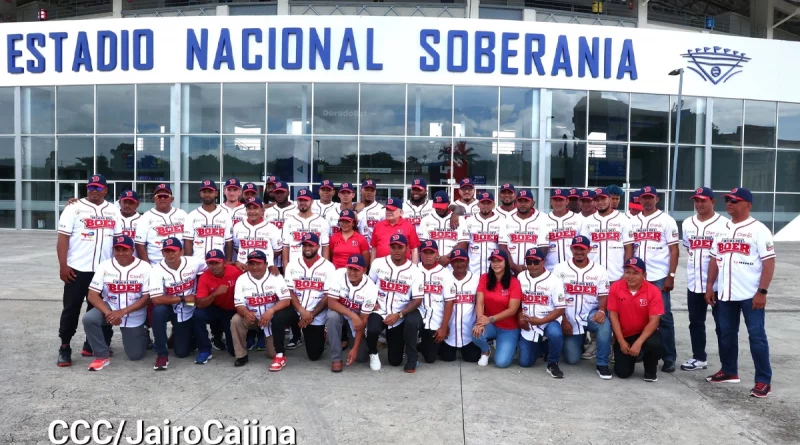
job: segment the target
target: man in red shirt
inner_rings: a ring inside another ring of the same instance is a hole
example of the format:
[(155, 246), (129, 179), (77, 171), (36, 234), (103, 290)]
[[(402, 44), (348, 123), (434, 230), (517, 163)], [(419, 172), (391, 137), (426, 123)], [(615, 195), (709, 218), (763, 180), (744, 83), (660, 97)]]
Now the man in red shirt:
[(634, 256), (625, 262), (623, 279), (617, 281), (610, 287), (607, 306), (613, 331), (617, 340), (614, 346), (614, 355), (615, 359), (614, 370), (619, 378), (627, 378), (633, 374), (637, 357), (643, 355), (645, 382), (656, 382), (658, 362), (661, 357), (662, 346), (658, 329), (660, 318), (664, 311), (663, 301), (660, 289), (646, 280), (646, 267), (643, 260)]
[(224, 332), (225, 338), (223, 342), (222, 336), (216, 336), (211, 340), (214, 348), (221, 351), (226, 349), (231, 355), (235, 356), (230, 326), (231, 319), (236, 312), (233, 298), (236, 280), (242, 273), (237, 267), (231, 264), (226, 264), (224, 254), (220, 249), (209, 250), (205, 257), (208, 271), (199, 277), (196, 297), (196, 307), (193, 317), (199, 317), (198, 321), (204, 320), (212, 325), (217, 325), (220, 329), (212, 329), (212, 332)]
[(389, 198), (385, 206), (385, 219), (377, 224), (374, 229), (371, 240), (372, 252), (372, 258), (375, 259), (391, 255), (391, 250), (389, 240), (394, 234), (402, 234), (408, 239), (408, 247), (407, 258), (415, 264), (419, 262), (419, 254), (418, 250), (420, 243), (417, 235), (415, 226), (403, 217), (402, 206), (402, 200), (395, 198)]

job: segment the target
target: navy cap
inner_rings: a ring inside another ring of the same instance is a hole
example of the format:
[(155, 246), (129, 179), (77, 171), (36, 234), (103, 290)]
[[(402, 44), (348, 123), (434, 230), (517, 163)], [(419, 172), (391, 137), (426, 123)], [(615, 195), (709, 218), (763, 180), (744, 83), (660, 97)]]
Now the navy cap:
[(572, 240), (571, 247), (579, 246), (584, 248), (588, 250), (588, 249), (592, 248), (589, 240), (586, 236), (582, 236), (581, 235), (574, 237)]
[(449, 258), (451, 262), (457, 259), (468, 261), (469, 261), (469, 258), (467, 253), (465, 250), (456, 248), (452, 250), (449, 256)]
[(595, 196), (595, 191), (591, 190), (581, 190), (579, 199), (582, 200), (586, 199), (591, 200), (593, 200)]
[(225, 262), (225, 256), (223, 252), (219, 249), (212, 249), (206, 253), (205, 258), (205, 262)]
[(376, 185), (374, 180), (368, 179), (366, 179), (362, 181), (361, 186), (362, 190), (364, 188), (376, 188)]
[(312, 194), (310, 190), (307, 188), (302, 188), (298, 190), (296, 200), (313, 200)]
[(557, 188), (551, 190), (550, 195), (551, 198), (560, 199), (567, 199), (569, 192), (563, 189)]
[(463, 178), (459, 183), (459, 188), (474, 188), (474, 184), (472, 180), (469, 178)]
[(637, 257), (631, 257), (625, 262), (624, 267), (630, 267), (644, 273), (646, 271), (646, 267), (645, 262), (641, 259)]
[(639, 204), (639, 196), (640, 198), (641, 191), (637, 190), (635, 191), (631, 191), (629, 199), (629, 202), (633, 204)]
[(183, 247), (182, 242), (178, 238), (174, 237), (170, 237), (163, 241), (161, 246), (163, 250), (181, 250)]
[(595, 197), (599, 197), (603, 196), (606, 197), (610, 197), (611, 194), (608, 188), (596, 188), (594, 191)]
[(279, 181), (280, 180), (277, 176), (271, 175), (272, 176), (267, 176), (266, 180), (266, 184), (273, 184)]
[(258, 189), (256, 185), (251, 182), (247, 182), (242, 188), (242, 193), (249, 192), (258, 193)]
[(530, 190), (526, 189), (521, 189), (517, 194), (517, 200), (521, 199), (525, 199), (529, 200), (534, 201), (534, 198)]
[(286, 182), (278, 180), (274, 183), (274, 187), (273, 191), (280, 191), (278, 190), (288, 191), (288, 186)]
[(536, 259), (541, 260), (545, 259), (545, 255), (542, 249), (538, 247), (535, 248), (527, 249), (525, 258)]
[(247, 256), (247, 262), (255, 262), (266, 263), (267, 259), (266, 255), (263, 251), (259, 250), (252, 250)]
[(246, 206), (253, 205), (261, 207), (263, 207), (263, 200), (257, 197), (251, 197), (246, 200), (245, 205)]
[(120, 195), (119, 200), (121, 201), (126, 200), (130, 200), (138, 203), (139, 199), (138, 195), (136, 191), (128, 190), (124, 190)]
[(655, 187), (649, 186), (644, 186), (640, 191), (640, 197), (643, 196), (652, 196), (657, 197), (657, 190)]
[(166, 183), (160, 183), (155, 186), (154, 190), (154, 194), (158, 194), (158, 192), (162, 190), (168, 192), (171, 196), (172, 192), (170, 185)]
[(402, 200), (398, 198), (389, 198), (386, 203), (385, 208), (391, 211), (397, 210), (398, 209), (402, 209), (402, 204), (403, 206)]
[(218, 191), (217, 185), (216, 185), (215, 181), (211, 180), (205, 180), (201, 181), (199, 190), (201, 191), (205, 189), (213, 190), (214, 191)]
[(515, 187), (513, 184), (509, 183), (505, 183), (501, 186), (500, 190), (501, 192), (504, 191), (509, 190), (516, 193)]
[(300, 244), (311, 244), (315, 246), (317, 246), (320, 244), (319, 237), (320, 236), (313, 232), (305, 232), (301, 234)]
[(319, 185), (319, 189), (328, 188), (335, 190), (335, 188), (332, 181), (328, 180), (322, 180)]
[(349, 257), (347, 262), (346, 267), (351, 267), (360, 270), (366, 270), (366, 262), (364, 258), (359, 254)]
[(494, 202), (494, 197), (492, 193), (490, 192), (480, 192), (477, 197), (479, 202), (485, 201), (489, 201)]
[(444, 191), (437, 191), (434, 196), (432, 205), (434, 209), (445, 209), (449, 208), (450, 203), (450, 199), (448, 194)]
[(706, 187), (702, 187), (695, 190), (695, 194), (691, 197), (691, 199), (698, 198), (708, 200), (716, 198), (713, 192), (710, 188)]
[(343, 182), (340, 187), (339, 192), (346, 191), (354, 192), (354, 190), (352, 184), (348, 182)]
[(241, 189), (241, 185), (240, 181), (236, 178), (231, 178), (225, 181), (225, 188), (233, 187)]
[(568, 198), (580, 198), (580, 190), (576, 188), (572, 188), (568, 190)]
[(90, 186), (99, 186), (104, 188), (107, 187), (107, 182), (105, 177), (101, 174), (95, 174), (97, 175), (93, 175), (88, 179), (87, 183), (87, 187)]
[(507, 252), (503, 250), (499, 249), (493, 249), (490, 253), (489, 258), (490, 262), (493, 259), (501, 259), (507, 262), (509, 260)]
[(113, 247), (117, 247), (119, 246), (128, 248), (132, 250), (134, 249), (134, 242), (132, 238), (128, 236), (124, 235), (114, 236), (114, 242)]
[(340, 212), (339, 220), (346, 220), (355, 221), (356, 217), (356, 213), (353, 210), (349, 209), (345, 209)]
[(408, 245), (408, 241), (405, 235), (401, 234), (394, 234), (390, 239), (390, 245), (397, 244), (401, 245), (406, 246)]
[(747, 189), (743, 188), (734, 188), (730, 193), (726, 194), (726, 198), (729, 198), (733, 200), (739, 201), (743, 201), (747, 202), (752, 203), (753, 201), (752, 193)]
[(427, 240), (423, 241), (420, 247), (420, 252), (422, 252), (426, 250), (432, 250), (438, 252), (438, 245), (435, 240)]
[(425, 180), (421, 178), (417, 178), (412, 181), (411, 189), (417, 188), (425, 190), (427, 188), (427, 184)]

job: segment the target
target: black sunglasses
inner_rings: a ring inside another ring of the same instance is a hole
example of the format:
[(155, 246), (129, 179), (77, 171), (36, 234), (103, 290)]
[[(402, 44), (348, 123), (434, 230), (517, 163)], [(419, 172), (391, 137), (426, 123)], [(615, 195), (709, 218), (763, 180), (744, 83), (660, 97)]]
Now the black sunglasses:
[(725, 200), (726, 203), (731, 203), (735, 204), (741, 202), (742, 202), (742, 200), (734, 199), (735, 198), (726, 197)]
[(526, 259), (526, 265), (535, 265), (537, 266), (541, 264), (542, 260), (536, 259)]

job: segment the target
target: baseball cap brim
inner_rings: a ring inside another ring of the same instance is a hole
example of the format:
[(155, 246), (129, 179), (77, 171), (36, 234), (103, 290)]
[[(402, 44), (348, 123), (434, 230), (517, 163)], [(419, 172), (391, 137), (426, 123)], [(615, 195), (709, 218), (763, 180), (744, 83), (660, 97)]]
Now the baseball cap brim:
[(425, 190), (425, 187), (424, 187), (420, 185), (414, 185), (410, 188), (412, 189), (416, 189)]
[(566, 200), (568, 198), (562, 195), (555, 195), (550, 197), (552, 199)]
[(428, 247), (423, 247), (421, 250), (421, 252), (430, 251), (438, 252), (438, 249), (434, 248), (431, 246), (426, 246)]
[(158, 192), (164, 192), (167, 194), (172, 195), (172, 194), (171, 190), (164, 188), (158, 188), (160, 189), (155, 189), (153, 193), (156, 195), (161, 194)]
[(94, 183), (89, 183), (88, 182), (87, 187), (91, 186), (95, 186), (105, 188), (108, 186), (100, 183), (96, 183), (92, 182)]
[(450, 204), (451, 203), (435, 203), (431, 206), (435, 209), (445, 210), (449, 208)]
[(601, 193), (596, 193), (594, 197), (594, 198), (601, 197), (610, 197), (609, 194)]
[(173, 245), (171, 246), (162, 247), (162, 250), (180, 250), (182, 249), (178, 246)]
[(349, 216), (340, 216), (339, 218), (339, 222), (340, 221), (344, 220), (353, 222), (354, 220), (355, 219)]
[(627, 265), (627, 264), (623, 266), (626, 268), (631, 268), (640, 272), (645, 272), (642, 269), (635, 265)]
[(480, 202), (494, 202), (494, 200), (489, 198), (483, 198), (478, 201)]
[(298, 200), (310, 200), (308, 201), (314, 200), (309, 196), (299, 196), (295, 199)]
[(222, 258), (220, 258), (214, 257), (216, 258), (212, 258), (206, 259), (206, 263), (215, 262), (223, 262), (226, 260)]
[(129, 249), (133, 249), (133, 246), (128, 245), (130, 244), (122, 243), (117, 243), (112, 246), (114, 247), (124, 247)]
[(352, 268), (358, 270), (365, 270), (365, 268), (359, 265), (355, 264), (349, 264), (345, 266), (348, 268)]
[(727, 194), (726, 197), (736, 201), (746, 201), (740, 197), (736, 195), (731, 194)]
[(468, 261), (468, 257), (464, 256), (456, 256), (450, 259), (451, 264), (454, 261), (460, 261), (458, 260)]
[(639, 210), (643, 210), (643, 208), (641, 204), (635, 203), (630, 203), (629, 205), (629, 209)]
[(569, 247), (572, 248), (579, 248), (587, 250), (591, 249), (589, 248), (591, 247), (582, 244), (573, 244)]
[[(273, 192), (280, 191), (288, 191), (288, 188), (284, 187), (277, 187), (273, 189)], [(246, 190), (249, 191), (251, 190)]]
[(401, 208), (391, 205), (386, 205), (385, 208), (387, 210), (393, 211), (398, 210)]
[(654, 193), (650, 192), (645, 192), (640, 195), (640, 198), (646, 196), (651, 196), (656, 197), (658, 196)]
[(210, 186), (204, 186), (199, 189), (200, 191), (204, 190), (208, 190), (217, 191), (217, 188)]
[(367, 185), (362, 185), (361, 187), (362, 191), (364, 189), (372, 188), (370, 189), (375, 189), (377, 188), (373, 185), (369, 185), (369, 184)]
[(408, 244), (404, 242), (400, 241), (394, 241), (389, 243), (391, 245), (398, 245), (407, 246)]
[(526, 255), (526, 257), (524, 258), (528, 259), (543, 260), (543, 258), (541, 258), (535, 255)]
[(530, 196), (518, 196), (517, 195), (516, 200), (526, 200), (533, 201), (533, 198)]
[(491, 255), (489, 259), (494, 259), (507, 260), (506, 257), (505, 257), (500, 254), (493, 254), (495, 255)]
[(593, 197), (585, 196), (587, 197), (580, 197), (579, 200), (592, 200), (595, 198)]
[(470, 188), (474, 188), (474, 185), (472, 184), (463, 184), (459, 186), (459, 189)]
[(323, 185), (319, 187), (319, 191), (320, 190), (328, 188), (327, 189), (335, 190), (335, 188), (333, 186), (329, 185)]
[(123, 201), (128, 200), (138, 203), (139, 202), (138, 200), (132, 197), (123, 197), (119, 199), (121, 200), (119, 201)]
[(711, 198), (711, 197), (699, 194), (694, 194), (690, 199), (700, 198), (701, 199), (706, 200), (710, 200)]

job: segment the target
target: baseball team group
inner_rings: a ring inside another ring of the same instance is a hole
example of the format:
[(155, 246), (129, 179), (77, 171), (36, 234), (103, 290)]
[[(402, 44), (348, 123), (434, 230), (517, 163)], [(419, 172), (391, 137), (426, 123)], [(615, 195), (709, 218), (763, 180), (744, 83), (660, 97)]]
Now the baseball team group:
[(64, 289), (58, 367), (72, 365), (71, 339), (76, 335), (84, 300), (88, 308), (82, 320), (86, 338), (80, 355), (93, 358), (87, 369), (98, 372), (110, 363), (113, 326), (118, 327), (127, 359), (140, 361), (149, 349), (156, 350), (155, 370), (167, 370), (170, 352), (183, 359), (196, 351), (195, 364), (206, 364), (212, 357), (212, 349), (229, 352), (236, 367), (247, 365), (250, 351), (263, 349), (271, 360), (269, 371), (278, 372), (288, 365), (287, 351), (304, 346), (309, 359), (316, 362), (328, 348), (333, 372), (364, 362), (374, 371), (382, 369), (379, 347), (385, 345), (388, 363), (414, 374), (420, 363), (457, 360), (506, 368), (516, 359), (520, 367), (532, 367), (541, 358), (550, 377), (565, 378), (559, 364), (577, 365), (582, 360), (595, 360), (600, 379), (630, 378), (642, 362), (645, 382), (656, 382), (660, 360), (662, 372), (676, 372), (677, 356), (671, 298), (681, 249), (686, 253), (687, 299), (692, 356), (679, 366), (683, 371), (708, 370), (705, 321), (710, 306), (714, 322), (721, 369), (706, 379), (709, 383), (738, 383), (739, 319), (744, 318), (756, 375), (750, 396), (767, 397), (771, 392), (771, 370), (764, 311), (775, 266), (775, 250), (770, 229), (750, 216), (753, 194), (741, 187), (724, 194), (725, 217), (715, 211), (716, 193), (704, 186), (693, 193), (695, 214), (683, 221), (681, 232), (673, 218), (658, 208), (658, 191), (649, 186), (630, 192), (627, 207), (619, 204), (625, 192), (618, 187), (550, 190), (550, 214), (537, 211), (532, 191), (502, 184), (496, 202), (492, 192), (479, 192), (469, 177), (459, 181), (452, 198), (443, 190), (429, 196), (425, 179), (413, 179), (406, 203), (391, 197), (383, 204), (376, 201), (376, 182), (366, 179), (359, 185), (322, 180), (316, 191), (296, 187), (292, 201), (288, 183), (269, 176), (264, 188), (232, 178), (225, 181), (222, 194), (214, 180), (198, 183), (200, 206), (188, 213), (174, 206), (170, 184), (155, 185), (152, 209), (138, 214), (139, 196), (127, 189), (110, 203), (106, 178), (94, 174), (87, 183), (86, 197), (68, 204), (59, 218), (57, 252)]

